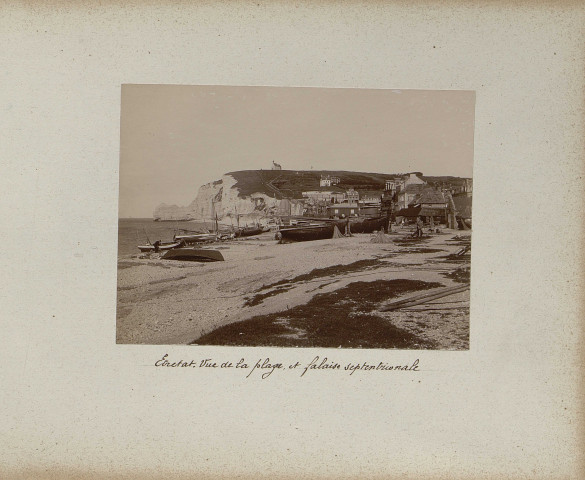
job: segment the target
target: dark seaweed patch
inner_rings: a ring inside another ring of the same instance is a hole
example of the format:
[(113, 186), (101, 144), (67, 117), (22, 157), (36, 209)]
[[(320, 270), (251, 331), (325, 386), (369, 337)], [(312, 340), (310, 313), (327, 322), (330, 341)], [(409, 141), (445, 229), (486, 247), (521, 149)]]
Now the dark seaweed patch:
[(293, 288), (292, 285), (288, 286), (283, 285), (272, 290), (266, 293), (261, 293), (257, 294), (250, 298), (247, 298), (244, 304), (246, 306), (254, 306), (262, 303), (264, 299), (273, 296), (286, 292)]
[(381, 302), (407, 293), (443, 286), (439, 283), (402, 279), (368, 282), (354, 282), (334, 292), (318, 294), (307, 303), (278, 313), (257, 316), (250, 319), (221, 327), (192, 342), (201, 345), (278, 346), (368, 348), (433, 348), (434, 343), (393, 325), (385, 318), (372, 313)]
[(334, 265), (329, 267), (314, 269), (306, 274), (299, 275), (290, 279), (282, 280), (269, 285), (264, 285), (257, 290), (258, 292), (264, 290), (277, 286), (302, 282), (320, 278), (358, 272), (386, 265), (380, 263), (377, 259), (366, 259), (343, 265)]
[[(290, 279), (285, 279), (268, 285), (264, 285), (255, 291), (257, 294), (250, 298), (247, 298), (244, 304), (246, 306), (252, 306), (260, 304), (264, 299), (292, 289), (295, 283), (304, 282), (320, 278), (358, 272), (386, 266), (388, 265), (375, 259), (366, 259), (343, 265), (336, 265), (324, 268), (314, 269), (306, 274), (299, 275)], [(259, 293), (271, 289), (276, 288), (272, 291), (267, 293)]]
[(441, 273), (441, 275), (454, 281), (458, 283), (470, 283), (470, 276), (471, 270), (467, 267), (460, 267), (453, 271), (445, 273)]
[(443, 256), (435, 257), (433, 258), (437, 260), (438, 260), (442, 262), (455, 263), (469, 263), (470, 259), (469, 255), (461, 255), (452, 254)]

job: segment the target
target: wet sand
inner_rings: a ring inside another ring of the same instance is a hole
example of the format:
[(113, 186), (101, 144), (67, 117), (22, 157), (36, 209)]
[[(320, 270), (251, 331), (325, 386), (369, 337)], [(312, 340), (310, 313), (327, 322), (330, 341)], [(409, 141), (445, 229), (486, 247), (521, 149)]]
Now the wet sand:
[[(140, 254), (119, 256), (118, 264), (117, 342), (136, 344), (187, 344), (191, 343), (302, 346), (331, 346), (335, 343), (348, 347), (469, 349), (469, 291), (436, 300), (434, 304), (419, 305), (392, 312), (378, 311), (386, 301), (384, 292), (375, 297), (360, 291), (375, 292), (378, 286), (391, 289), (393, 285), (402, 285), (402, 290), (388, 291), (388, 300), (424, 293), (415, 289), (439, 289), (456, 285), (468, 278), (469, 256), (459, 257), (453, 256), (463, 246), (456, 236), (470, 238), (470, 232), (447, 230), (415, 242), (408, 238), (410, 231), (405, 229), (390, 235), (392, 243), (371, 243), (371, 235), (359, 234), (349, 238), (294, 243), (279, 245), (271, 233), (213, 245), (224, 255), (225, 262), (203, 263), (161, 260), (156, 253), (147, 258)], [(316, 313), (335, 292), (342, 292), (350, 302), (346, 315), (336, 315), (337, 323), (358, 315), (361, 320), (353, 326), (355, 335), (341, 323), (329, 325), (340, 333), (320, 342), (318, 328), (298, 316), (311, 314), (312, 304)], [(270, 335), (263, 335), (260, 325), (270, 325)], [(402, 339), (393, 343), (389, 327)], [(361, 334), (372, 329), (371, 338)], [(408, 280), (412, 287), (404, 287)]]

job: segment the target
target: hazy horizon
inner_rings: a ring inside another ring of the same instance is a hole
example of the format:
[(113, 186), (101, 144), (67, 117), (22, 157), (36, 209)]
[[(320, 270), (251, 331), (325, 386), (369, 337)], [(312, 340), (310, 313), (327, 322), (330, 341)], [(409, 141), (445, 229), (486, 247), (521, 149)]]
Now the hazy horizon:
[(475, 93), (471, 91), (389, 90), (336, 88), (280, 87), (183, 86), (177, 85), (122, 85), (119, 218), (149, 218), (157, 204), (185, 206), (193, 201), (201, 185), (220, 179), (223, 174), (234, 171), (270, 169), (273, 161), (282, 165), (283, 170), (349, 171), (387, 174), (417, 172), (430, 176), (472, 177)]

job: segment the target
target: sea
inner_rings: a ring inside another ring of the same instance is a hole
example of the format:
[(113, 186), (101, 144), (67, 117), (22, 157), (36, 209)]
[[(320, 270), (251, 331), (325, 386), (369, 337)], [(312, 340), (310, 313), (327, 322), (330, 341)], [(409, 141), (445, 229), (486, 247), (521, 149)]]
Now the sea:
[(141, 253), (136, 246), (146, 244), (149, 240), (153, 243), (158, 240), (164, 241), (172, 241), (174, 234), (180, 229), (192, 230), (209, 229), (213, 229), (213, 225), (210, 221), (209, 223), (190, 221), (160, 221), (156, 222), (151, 218), (120, 218), (118, 224), (118, 255), (122, 256)]

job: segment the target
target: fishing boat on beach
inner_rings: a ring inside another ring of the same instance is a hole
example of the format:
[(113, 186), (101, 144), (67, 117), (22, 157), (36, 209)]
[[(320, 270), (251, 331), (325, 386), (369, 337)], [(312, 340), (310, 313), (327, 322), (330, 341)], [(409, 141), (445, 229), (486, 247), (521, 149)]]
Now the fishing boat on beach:
[(263, 231), (261, 227), (250, 227), (236, 228), (232, 225), (220, 225), (218, 215), (214, 214), (212, 218), (212, 225), (208, 226), (207, 219), (196, 220), (200, 225), (199, 230), (189, 230), (176, 228), (177, 232), (174, 237), (175, 240), (184, 242), (187, 245), (213, 242), (233, 239), (234, 237), (255, 235)]
[(236, 230), (235, 235), (236, 238), (241, 237), (245, 237), (257, 235), (264, 232), (265, 230), (261, 227), (243, 227), (238, 230)]
[(217, 261), (225, 261), (220, 251), (208, 249), (189, 247), (183, 247), (166, 251), (161, 257), (161, 259), (169, 260), (188, 261), (210, 262)]
[(375, 231), (379, 231), (386, 226), (387, 217), (382, 217), (362, 218), (350, 219), (350, 227), (351, 233), (372, 233)]
[(212, 242), (217, 241), (218, 235), (214, 233), (209, 233), (191, 232), (182, 230), (183, 233), (177, 234), (173, 238), (178, 241), (182, 241), (188, 244), (191, 243), (197, 243)]
[[(141, 252), (153, 252), (158, 250), (163, 251), (174, 249), (179, 247), (183, 243), (180, 241), (175, 241), (171, 242), (156, 242), (153, 244), (148, 243), (143, 245), (137, 245)], [(157, 243), (159, 245), (154, 245)]]
[(374, 217), (372, 218), (356, 218), (326, 221), (320, 223), (297, 221), (297, 226), (286, 228), (281, 228), (278, 233), (281, 239), (281, 243), (327, 239), (333, 238), (334, 230), (336, 226), (341, 233), (369, 233), (382, 230), (386, 225), (387, 217)]
[(317, 225), (304, 226), (288, 228), (281, 228), (278, 233), (280, 237), (280, 243), (284, 243), (329, 239), (333, 238), (335, 227), (342, 228), (346, 223), (346, 221), (336, 222), (330, 222)]

